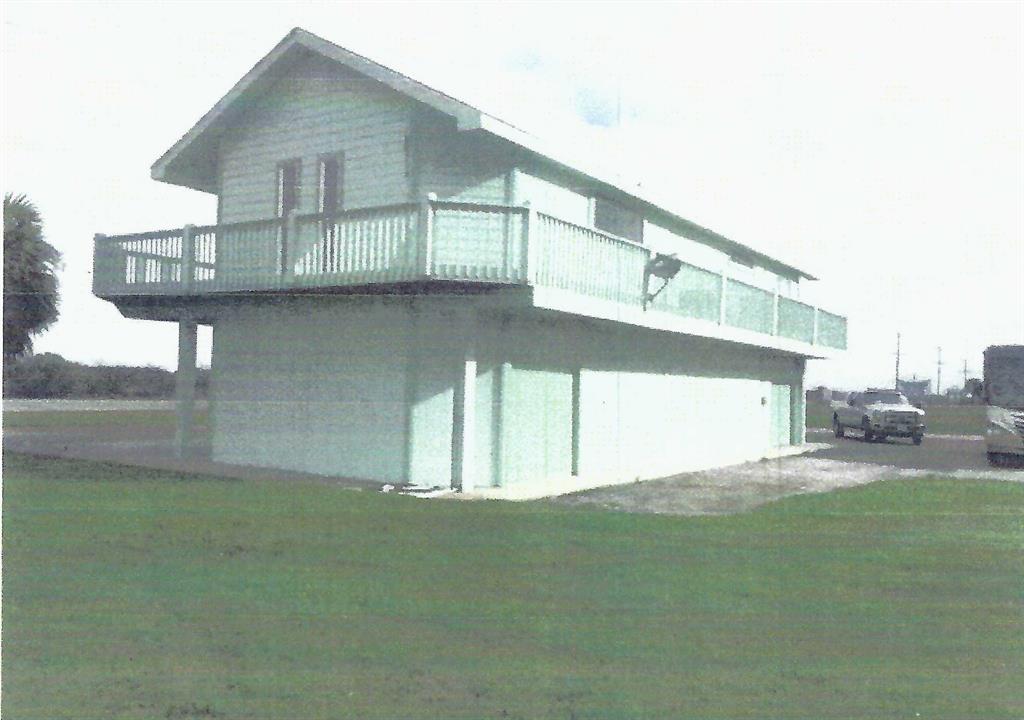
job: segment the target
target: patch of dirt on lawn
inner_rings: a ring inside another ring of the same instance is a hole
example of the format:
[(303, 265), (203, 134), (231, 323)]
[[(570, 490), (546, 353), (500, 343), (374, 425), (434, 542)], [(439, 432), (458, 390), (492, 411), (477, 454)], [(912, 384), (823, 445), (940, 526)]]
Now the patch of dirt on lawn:
[[(684, 515), (714, 515), (742, 512), (781, 498), (793, 495), (824, 492), (839, 488), (858, 486), (885, 479), (920, 477), (937, 473), (920, 470), (901, 469), (892, 466), (802, 457), (790, 457), (680, 475), (669, 478), (594, 489), (553, 498), (552, 502), (568, 505), (591, 505), (630, 512)], [(939, 473), (947, 476), (1024, 482), (1024, 474), (1005, 471)]]

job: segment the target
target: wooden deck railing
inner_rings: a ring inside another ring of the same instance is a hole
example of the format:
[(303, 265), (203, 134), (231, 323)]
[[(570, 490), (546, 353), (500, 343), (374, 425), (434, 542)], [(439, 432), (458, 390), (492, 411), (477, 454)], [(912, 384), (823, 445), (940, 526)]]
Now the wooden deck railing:
[[(214, 226), (186, 226), (180, 229), (119, 236), (95, 236), (94, 293), (105, 298), (158, 295), (184, 296), (249, 291), (269, 291), (436, 280), (479, 282), (554, 288), (603, 301), (637, 307), (644, 305), (644, 271), (654, 252), (647, 246), (522, 207), (442, 201), (429, 197), (421, 202), (353, 210), (333, 215), (314, 214)], [(833, 348), (846, 347), (846, 318), (737, 280), (685, 260), (679, 272), (649, 308), (690, 318)]]

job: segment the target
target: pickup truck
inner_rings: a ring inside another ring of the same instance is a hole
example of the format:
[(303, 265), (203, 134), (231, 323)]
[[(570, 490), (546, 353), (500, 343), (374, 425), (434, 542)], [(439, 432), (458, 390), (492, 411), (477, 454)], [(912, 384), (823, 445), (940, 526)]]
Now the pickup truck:
[(863, 432), (865, 441), (884, 440), (888, 437), (911, 437), (915, 446), (922, 443), (926, 427), (924, 421), (924, 411), (911, 405), (904, 395), (894, 390), (870, 389), (864, 392), (851, 394), (846, 404), (836, 404), (833, 409), (833, 429), (837, 438), (844, 438), (846, 429), (853, 429)]

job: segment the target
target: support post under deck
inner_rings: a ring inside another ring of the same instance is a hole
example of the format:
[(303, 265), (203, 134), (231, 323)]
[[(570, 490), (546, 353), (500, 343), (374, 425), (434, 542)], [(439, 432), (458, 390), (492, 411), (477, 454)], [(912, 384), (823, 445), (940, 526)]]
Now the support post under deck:
[(458, 361), (454, 390), (454, 408), (452, 428), (452, 473), (451, 486), (464, 492), (471, 491), (474, 486), (475, 462), (475, 417), (477, 364), (475, 347), (477, 330), (474, 313), (463, 319), (461, 356)]
[(176, 457), (183, 457), (192, 442), (196, 383), (197, 375), (196, 363), (197, 353), (197, 323), (191, 320), (183, 319), (178, 321), (178, 362), (175, 380), (176, 414), (175, 453)]

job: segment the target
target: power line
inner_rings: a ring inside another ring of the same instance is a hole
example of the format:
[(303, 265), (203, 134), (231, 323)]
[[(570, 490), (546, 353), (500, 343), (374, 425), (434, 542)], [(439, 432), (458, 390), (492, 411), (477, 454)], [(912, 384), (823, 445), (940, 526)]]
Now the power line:
[(899, 391), (900, 379), (900, 354), (901, 334), (897, 332), (896, 353), (895, 381), (894, 389)]

